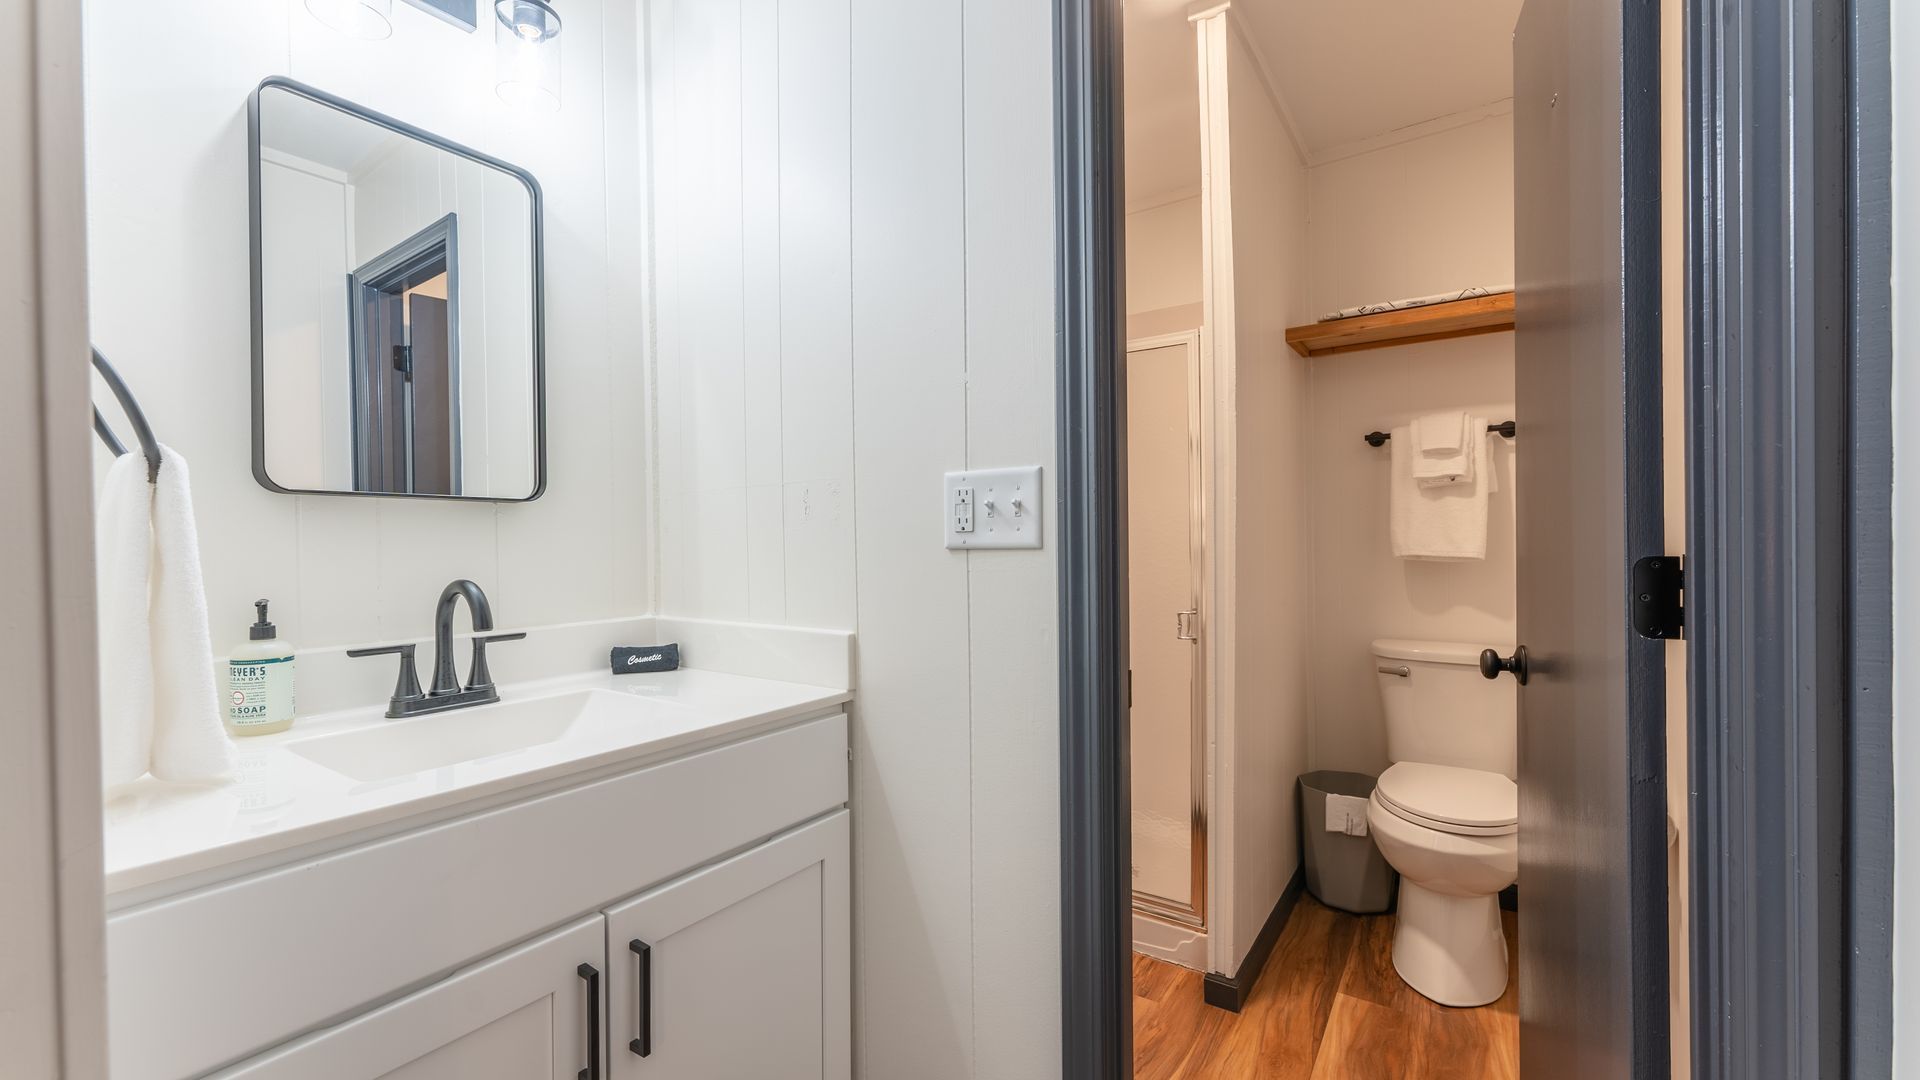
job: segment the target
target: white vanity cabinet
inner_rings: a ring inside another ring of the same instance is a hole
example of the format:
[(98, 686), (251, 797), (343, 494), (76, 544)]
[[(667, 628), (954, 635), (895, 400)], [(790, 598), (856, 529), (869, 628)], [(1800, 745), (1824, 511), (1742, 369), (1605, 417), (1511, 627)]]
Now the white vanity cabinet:
[(600, 1034), (589, 1027), (587, 971), (604, 971), (604, 919), (596, 915), (482, 962), (408, 996), (259, 1057), (220, 1075), (220, 1080), (346, 1080), (352, 1078), (392, 1080), (573, 1080), (588, 1075), (589, 1037)]
[(846, 1080), (850, 1077), (848, 815), (841, 811), (467, 968), (437, 983), (218, 1074), (219, 1080), (592, 1080), (601, 1078), (699, 1077), (717, 1080)]
[(609, 961), (614, 973), (609, 993), (611, 1076), (615, 1080), (692, 1077), (746, 1080), (846, 1080), (850, 1075), (850, 983), (848, 819), (844, 811), (773, 842), (660, 887), (606, 911)]
[[(851, 1073), (847, 717), (837, 709), (650, 763), (548, 782), (526, 795), (115, 911), (107, 921), (110, 1054), (113, 1080), (181, 1080), (209, 1076), (267, 1080), (600, 1080), (604, 1077), (847, 1080)], [(643, 1004), (651, 1025), (649, 1055), (635, 1052)], [(601, 1048), (600, 1061), (588, 1062), (588, 1041)], [(649, 955), (645, 982), (636, 939)]]

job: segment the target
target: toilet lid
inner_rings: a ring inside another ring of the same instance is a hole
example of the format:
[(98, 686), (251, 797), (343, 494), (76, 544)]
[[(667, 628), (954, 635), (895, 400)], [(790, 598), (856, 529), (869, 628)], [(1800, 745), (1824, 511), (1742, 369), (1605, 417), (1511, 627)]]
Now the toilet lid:
[(1406, 818), (1437, 829), (1476, 834), (1510, 832), (1517, 824), (1517, 785), (1505, 775), (1486, 771), (1424, 763), (1404, 762), (1393, 765), (1379, 778), (1376, 790), (1385, 806)]

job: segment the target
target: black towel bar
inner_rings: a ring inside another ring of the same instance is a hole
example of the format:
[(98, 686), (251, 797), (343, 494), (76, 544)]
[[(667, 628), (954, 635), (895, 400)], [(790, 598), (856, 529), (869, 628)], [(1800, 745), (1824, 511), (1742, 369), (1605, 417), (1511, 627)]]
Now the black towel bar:
[[(1512, 419), (1498, 424), (1489, 424), (1486, 429), (1488, 433), (1496, 433), (1506, 438), (1514, 438), (1516, 433), (1516, 423)], [(1375, 447), (1381, 446), (1391, 438), (1391, 434), (1375, 430), (1368, 433), (1363, 437), (1368, 444)]]
[[(135, 433), (142, 452), (148, 462), (148, 479), (150, 484), (156, 480), (161, 461), (160, 449), (150, 425), (133, 394), (119, 374), (95, 348), (92, 352), (92, 363), (120, 404)], [(93, 428), (106, 445), (116, 456), (127, 454), (126, 447), (113, 431), (99, 411), (98, 406), (93, 407)]]

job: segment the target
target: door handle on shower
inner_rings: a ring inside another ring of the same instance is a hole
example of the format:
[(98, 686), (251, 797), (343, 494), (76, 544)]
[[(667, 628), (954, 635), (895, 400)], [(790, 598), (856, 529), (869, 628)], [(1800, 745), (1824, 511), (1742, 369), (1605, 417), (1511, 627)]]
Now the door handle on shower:
[(1197, 610), (1187, 610), (1176, 613), (1176, 635), (1179, 640), (1198, 641)]

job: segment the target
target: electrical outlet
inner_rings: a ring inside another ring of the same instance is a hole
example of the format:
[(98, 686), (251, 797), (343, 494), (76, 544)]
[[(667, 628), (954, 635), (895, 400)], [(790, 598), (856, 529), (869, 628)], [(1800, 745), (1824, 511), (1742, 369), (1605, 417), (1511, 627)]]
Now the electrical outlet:
[(1042, 504), (1039, 466), (970, 470), (945, 474), (946, 533), (945, 546), (950, 549), (1042, 548)]

